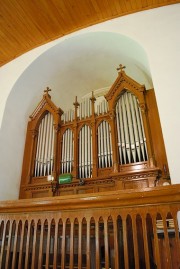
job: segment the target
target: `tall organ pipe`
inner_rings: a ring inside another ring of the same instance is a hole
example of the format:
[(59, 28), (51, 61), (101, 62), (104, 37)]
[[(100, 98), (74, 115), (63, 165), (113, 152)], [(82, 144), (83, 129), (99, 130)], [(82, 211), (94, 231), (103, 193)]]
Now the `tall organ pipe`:
[(147, 159), (147, 153), (145, 133), (144, 131), (141, 112), (139, 107), (137, 98), (131, 93), (126, 91), (120, 97), (116, 105), (116, 112), (117, 134), (120, 164), (125, 164), (146, 161)]
[(107, 121), (103, 121), (99, 124), (98, 129), (98, 162), (99, 168), (104, 168), (112, 166), (112, 150), (111, 135), (109, 123)]
[(68, 129), (64, 132), (62, 140), (62, 155), (61, 172), (62, 174), (67, 173), (71, 173), (72, 171), (73, 154), (74, 142), (73, 138), (73, 134), (72, 130)]
[(39, 125), (38, 132), (38, 138), (36, 152), (35, 168), (34, 172), (34, 176), (36, 177), (45, 176), (52, 173), (53, 162), (54, 146), (54, 135), (53, 118), (52, 114), (48, 112), (41, 121)]
[(92, 132), (90, 127), (86, 125), (84, 125), (81, 129), (79, 133), (79, 178), (84, 178), (91, 177), (92, 169)]

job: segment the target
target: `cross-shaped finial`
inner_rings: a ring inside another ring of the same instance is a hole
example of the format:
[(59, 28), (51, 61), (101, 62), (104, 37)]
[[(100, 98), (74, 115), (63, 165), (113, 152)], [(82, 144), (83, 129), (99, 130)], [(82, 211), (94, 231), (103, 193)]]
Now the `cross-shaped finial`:
[(48, 93), (48, 92), (52, 91), (51, 90), (48, 86), (45, 91), (44, 89), (44, 91), (47, 95)]
[(121, 70), (119, 71), (122, 72), (124, 71), (122, 70), (126, 68), (126, 66), (123, 66), (121, 63), (117, 69), (117, 71)]

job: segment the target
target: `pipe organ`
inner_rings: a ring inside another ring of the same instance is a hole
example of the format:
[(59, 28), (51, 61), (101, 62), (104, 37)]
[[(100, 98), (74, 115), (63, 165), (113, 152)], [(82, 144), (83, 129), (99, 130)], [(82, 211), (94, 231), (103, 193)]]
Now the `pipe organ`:
[[(28, 124), (23, 166), (20, 193), (20, 198), (26, 198), (46, 196), (51, 196), (51, 184), (47, 180), (47, 175), (53, 175), (56, 183), (55, 195), (83, 193), (120, 189), (152, 187), (163, 183), (167, 179), (168, 166), (155, 99), (153, 90), (146, 91), (145, 87), (141, 85), (128, 76), (121, 66), (117, 79), (107, 93), (98, 100), (93, 92), (90, 98), (85, 98), (79, 103), (76, 96), (74, 104), (74, 109), (64, 112), (53, 103), (49, 94), (49, 87), (45, 92), (43, 98), (34, 111)], [(73, 178), (71, 183), (59, 185), (58, 180), (59, 175), (70, 173)], [(154, 146), (158, 143), (158, 149)], [(166, 166), (166, 172), (162, 169)]]

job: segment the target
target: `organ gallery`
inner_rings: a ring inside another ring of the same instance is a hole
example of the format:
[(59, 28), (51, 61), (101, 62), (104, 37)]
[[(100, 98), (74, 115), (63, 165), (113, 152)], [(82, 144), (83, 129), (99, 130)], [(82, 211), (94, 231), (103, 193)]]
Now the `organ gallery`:
[(157, 107), (153, 88), (146, 90), (144, 86), (135, 81), (125, 73), (124, 66), (120, 65), (116, 81), (110, 88), (92, 92), (82, 98), (75, 96), (73, 106), (70, 110), (64, 111), (56, 106), (55, 100), (52, 101), (49, 87), (45, 90), (42, 99), (31, 114), (27, 129), (19, 200), (0, 202), (0, 268), (5, 269), (42, 269), (46, 268), (77, 269), (152, 269), (156, 268), (178, 269), (180, 265), (180, 260), (179, 256), (180, 246), (178, 220), (177, 216), (180, 209), (180, 185), (171, 185), (167, 161)]
[(109, 190), (134, 189), (158, 186), (169, 180), (168, 166), (166, 156), (156, 103), (154, 91), (153, 89), (146, 90), (144, 85), (141, 85), (126, 74), (122, 65), (118, 69), (118, 77), (114, 83), (104, 94), (93, 92), (79, 101), (76, 95), (73, 105), (75, 107), (66, 112), (56, 106), (51, 99), (49, 87), (46, 89), (42, 99), (33, 112), (28, 123), (21, 184), (20, 198), (29, 198), (45, 196), (51, 196), (53, 191), (53, 195), (59, 195), (101, 192)]

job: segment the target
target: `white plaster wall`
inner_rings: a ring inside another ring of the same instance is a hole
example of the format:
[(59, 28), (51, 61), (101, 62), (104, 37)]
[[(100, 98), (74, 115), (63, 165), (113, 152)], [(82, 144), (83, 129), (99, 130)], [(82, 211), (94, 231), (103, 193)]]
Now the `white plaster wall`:
[[(158, 103), (163, 132), (172, 180), (173, 183), (180, 183), (179, 157), (180, 147), (179, 143), (180, 121), (179, 117), (180, 111), (179, 101), (180, 97), (179, 88), (180, 37), (179, 33), (180, 25), (180, 4), (178, 4), (129, 15), (91, 27), (85, 29), (64, 38), (66, 39), (74, 35), (82, 34), (88, 32), (96, 32), (101, 31), (119, 33), (127, 36), (137, 41), (145, 50), (147, 54), (151, 71), (154, 86)], [(19, 144), (18, 150), (14, 151), (14, 141), (6, 147), (3, 145), (6, 137), (10, 138), (13, 134), (8, 132), (0, 132), (0, 172), (0, 200), (14, 199), (18, 198), (20, 178), (20, 168), (22, 164), (22, 154), (24, 145), (22, 145), (22, 137), (15, 137), (15, 141)], [(10, 63), (0, 68), (0, 79), (1, 83), (0, 100), (0, 125), (3, 121), (12, 126), (11, 130), (17, 128), (17, 122), (11, 122), (11, 116), (13, 109), (6, 108), (6, 101), (14, 85), (18, 78), (29, 65), (35, 59), (45, 51), (65, 39), (60, 39), (55, 41), (34, 50), (22, 56)], [(9, 167), (6, 156), (11, 156), (11, 167)], [(24, 128), (24, 126), (18, 126), (18, 128)], [(6, 113), (6, 119), (3, 118)]]

